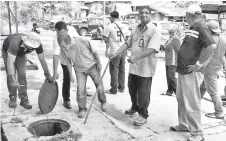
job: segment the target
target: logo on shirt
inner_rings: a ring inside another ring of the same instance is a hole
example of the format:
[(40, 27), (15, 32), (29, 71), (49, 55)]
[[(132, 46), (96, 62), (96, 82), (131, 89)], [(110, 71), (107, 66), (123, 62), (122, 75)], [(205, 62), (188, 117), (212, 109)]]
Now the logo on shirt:
[(185, 35), (188, 36), (196, 38), (198, 38), (199, 34), (200, 33), (194, 30), (189, 30), (185, 32)]

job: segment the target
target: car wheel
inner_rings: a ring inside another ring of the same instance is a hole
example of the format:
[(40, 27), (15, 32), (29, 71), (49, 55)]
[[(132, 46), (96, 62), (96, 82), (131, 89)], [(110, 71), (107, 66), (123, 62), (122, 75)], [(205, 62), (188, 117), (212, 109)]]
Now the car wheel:
[(88, 31), (87, 30), (83, 28), (82, 30), (81, 28), (79, 32), (80, 36), (86, 36)]

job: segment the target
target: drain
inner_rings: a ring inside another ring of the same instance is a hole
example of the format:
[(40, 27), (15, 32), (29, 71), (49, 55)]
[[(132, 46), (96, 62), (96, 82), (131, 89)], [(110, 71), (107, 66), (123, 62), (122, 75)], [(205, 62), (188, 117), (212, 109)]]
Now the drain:
[(32, 134), (39, 137), (40, 136), (53, 136), (57, 134), (60, 134), (69, 130), (70, 128), (70, 124), (66, 121), (58, 119), (43, 119), (45, 120), (41, 120), (31, 123), (28, 128), (28, 131)]

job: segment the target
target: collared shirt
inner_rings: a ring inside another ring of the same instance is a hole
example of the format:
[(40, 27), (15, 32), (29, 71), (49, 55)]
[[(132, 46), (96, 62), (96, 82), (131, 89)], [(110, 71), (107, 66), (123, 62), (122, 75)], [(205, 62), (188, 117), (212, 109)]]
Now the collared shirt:
[[(104, 37), (108, 38), (109, 44), (109, 53), (115, 53), (125, 41), (124, 40), (123, 36), (124, 35), (125, 39), (127, 37), (125, 36), (129, 36), (124, 32), (124, 28), (126, 27), (124, 27), (118, 23), (116, 22), (112, 23), (110, 23), (106, 28), (103, 34)], [(122, 33), (123, 31), (123, 35), (122, 36), (122, 34), (119, 29), (120, 26)]]
[(190, 28), (185, 34), (186, 34), (185, 38), (178, 52), (177, 65), (177, 71), (178, 73), (183, 75), (191, 73), (191, 70), (189, 73), (188, 69), (188, 65), (193, 65), (199, 60), (202, 49), (207, 47), (215, 43), (210, 33), (210, 31), (206, 24), (203, 20), (199, 20), (192, 26)]
[(74, 68), (76, 72), (84, 72), (91, 68), (93, 65), (97, 63), (94, 57), (94, 53), (96, 53), (96, 51), (92, 45), (92, 44), (87, 38), (83, 37), (74, 37), (76, 38), (72, 38), (72, 41), (73, 47), (67, 50), (64, 50), (65, 53), (67, 58), (72, 61)]
[(214, 53), (209, 63), (205, 68), (205, 73), (209, 74), (213, 74), (215, 73), (219, 74), (223, 66), (223, 58), (226, 52), (226, 43), (224, 39), (222, 38), (224, 37), (218, 36), (218, 38), (213, 37), (215, 38), (214, 39), (217, 45), (218, 45), (214, 52)]
[[(55, 35), (53, 41), (53, 55), (58, 55), (60, 60), (61, 64), (66, 65), (66, 62), (62, 56), (61, 51), (61, 49), (58, 43), (57, 37), (59, 36), (57, 35)], [(70, 26), (66, 27), (68, 28), (68, 33), (71, 38), (76, 37), (78, 37), (79, 36), (77, 32), (73, 27), (73, 30)]]
[[(161, 34), (159, 30), (156, 27), (156, 26), (151, 23), (148, 23), (141, 32), (141, 30), (140, 24), (137, 26), (135, 30), (130, 36), (128, 40), (126, 42), (130, 48), (131, 47), (132, 47), (131, 54), (132, 56), (140, 53), (150, 48), (155, 49), (153, 50), (159, 51), (160, 47)], [(156, 68), (157, 60), (157, 58), (156, 53), (152, 53), (152, 54), (148, 56), (138, 60), (133, 64), (130, 64), (129, 71), (129, 73), (143, 77), (150, 77), (154, 76)]]
[(179, 50), (180, 46), (180, 40), (178, 36), (174, 36), (174, 38), (173, 36), (167, 44), (166, 43), (165, 50), (165, 64), (168, 65), (172, 65), (177, 66), (177, 54), (176, 50)]
[(16, 34), (12, 34), (5, 39), (3, 43), (3, 50), (10, 53), (11, 54), (17, 56), (24, 56), (29, 53), (35, 50), (37, 54), (39, 54), (43, 53), (43, 49), (42, 44), (37, 48), (29, 48), (29, 49), (25, 47), (22, 46), (23, 41), (22, 38), (23, 36), (27, 36), (25, 34), (15, 33)]

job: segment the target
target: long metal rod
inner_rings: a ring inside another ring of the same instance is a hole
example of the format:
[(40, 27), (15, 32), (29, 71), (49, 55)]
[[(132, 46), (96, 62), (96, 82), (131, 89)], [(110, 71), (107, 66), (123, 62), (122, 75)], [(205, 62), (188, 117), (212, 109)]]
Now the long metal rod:
[(104, 71), (102, 75), (99, 83), (96, 89), (96, 91), (92, 98), (91, 103), (90, 101), (90, 106), (87, 112), (85, 119), (84, 124), (86, 124), (90, 111), (94, 100), (98, 92), (99, 87), (101, 84), (103, 78), (109, 65), (110, 61), (110, 59), (109, 59)]

